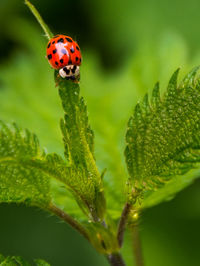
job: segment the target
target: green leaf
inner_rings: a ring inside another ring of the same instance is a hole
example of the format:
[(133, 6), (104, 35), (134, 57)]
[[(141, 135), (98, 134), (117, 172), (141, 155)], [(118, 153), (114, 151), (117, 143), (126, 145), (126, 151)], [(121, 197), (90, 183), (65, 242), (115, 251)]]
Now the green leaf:
[(2, 257), (2, 260), (0, 260), (0, 266), (31, 266), (31, 264), (30, 264), (21, 257), (19, 256), (10, 256), (6, 257)]
[(65, 156), (71, 171), (70, 187), (72, 188), (79, 203), (83, 202), (90, 212), (93, 218), (99, 217), (102, 218), (105, 210), (105, 202), (103, 192), (102, 178), (97, 168), (94, 156), (94, 135), (88, 123), (87, 108), (83, 99), (79, 97), (80, 88), (78, 84), (61, 78), (56, 71), (55, 73), (55, 80), (59, 88), (59, 92), (65, 114), (64, 120), (61, 120), (61, 127), (65, 149)]
[(49, 178), (39, 169), (35, 163), (38, 160), (43, 159), (44, 155), (40, 149), (37, 137), (33, 133), (32, 135), (29, 131), (21, 132), (15, 124), (11, 127), (7, 125), (0, 121), (0, 202), (24, 202), (31, 205), (43, 206), (47, 205), (50, 200), (50, 193), (49, 195), (50, 187)]
[[(66, 163), (58, 154), (47, 154), (40, 148), (38, 140), (36, 136), (28, 131), (21, 131), (16, 124), (8, 125), (0, 121), (0, 202), (22, 202), (30, 205), (34, 205), (45, 208), (48, 207), (50, 202), (54, 202), (66, 210), (69, 201), (73, 209), (72, 213), (76, 213), (78, 206), (74, 206), (72, 196), (66, 189), (72, 190), (71, 185), (74, 175), (71, 168), (67, 167)], [(64, 200), (61, 200), (60, 197), (64, 197)]]
[[(26, 260), (19, 256), (10, 256), (4, 257), (4, 256), (0, 254), (0, 266), (31, 266), (31, 264), (26, 261)], [(35, 265), (40, 266), (50, 266), (50, 264), (49, 264), (43, 260), (39, 259), (37, 259), (36, 258), (34, 266)]]
[(37, 266), (50, 266), (50, 264), (45, 261), (41, 259), (37, 259), (35, 260), (34, 260)]
[[(47, 154), (40, 148), (38, 139), (35, 135), (30, 133), (28, 130), (22, 132), (15, 123), (11, 126), (0, 121), (0, 202), (24, 202), (31, 205), (35, 205), (44, 207), (48, 205), (52, 198), (52, 192), (55, 191), (55, 187), (59, 188), (59, 183), (68, 186), (70, 178), (70, 171), (67, 167), (66, 164), (60, 156), (56, 154)], [(54, 180), (58, 181), (55, 186), (52, 186), (53, 179)]]
[[(178, 69), (174, 74), (171, 79), (168, 86), (167, 91), (162, 99), (160, 98), (159, 87), (157, 83), (152, 93), (151, 104), (146, 94), (142, 103), (137, 104), (133, 115), (128, 122), (128, 128), (126, 136), (127, 145), (125, 151), (126, 161), (130, 177), (129, 180), (131, 199), (139, 197), (145, 197), (145, 202), (144, 206), (147, 206), (154, 193), (158, 194), (160, 189), (162, 189), (162, 200), (166, 199), (190, 183), (190, 182), (181, 181), (181, 177), (179, 179), (182, 185), (180, 187), (174, 184), (178, 182), (176, 176), (183, 176), (191, 169), (199, 167), (200, 157), (200, 84), (199, 79), (194, 79), (198, 68), (195, 68), (192, 72), (188, 74), (178, 87), (177, 83)], [(191, 181), (195, 176), (191, 177)], [(159, 202), (155, 200), (154, 203)]]
[(141, 208), (148, 208), (158, 204), (164, 201), (168, 201), (174, 198), (175, 194), (190, 185), (196, 179), (200, 177), (200, 169), (194, 169), (183, 175), (177, 175), (175, 176), (168, 182), (162, 187), (156, 191), (148, 191), (144, 193), (144, 197), (142, 203)]

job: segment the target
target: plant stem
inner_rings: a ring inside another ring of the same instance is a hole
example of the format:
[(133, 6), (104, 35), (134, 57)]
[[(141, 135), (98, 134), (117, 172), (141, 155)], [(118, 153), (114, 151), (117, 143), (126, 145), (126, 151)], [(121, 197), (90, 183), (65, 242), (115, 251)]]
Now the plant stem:
[(124, 261), (123, 260), (123, 259), (120, 253), (113, 253), (106, 256), (106, 257), (109, 262), (111, 266), (126, 266)]
[(135, 262), (136, 266), (144, 266), (143, 256), (142, 253), (142, 249), (141, 242), (140, 238), (138, 225), (136, 225), (131, 229), (132, 231), (132, 236), (133, 250)]
[(131, 209), (131, 204), (127, 203), (126, 203), (122, 212), (122, 213), (118, 227), (117, 238), (119, 246), (120, 247), (122, 246), (123, 242), (125, 228), (128, 216)]
[(63, 211), (57, 207), (53, 204), (51, 203), (49, 206), (48, 210), (51, 212), (52, 212), (63, 220), (70, 225), (90, 242), (90, 239), (87, 232), (83, 226), (73, 218)]
[(41, 26), (44, 31), (46, 36), (48, 39), (49, 41), (53, 36), (53, 35), (48, 27), (42, 18), (37, 10), (34, 5), (32, 5), (30, 1), (26, 0), (25, 1), (25, 3), (29, 8), (37, 20), (38, 22)]

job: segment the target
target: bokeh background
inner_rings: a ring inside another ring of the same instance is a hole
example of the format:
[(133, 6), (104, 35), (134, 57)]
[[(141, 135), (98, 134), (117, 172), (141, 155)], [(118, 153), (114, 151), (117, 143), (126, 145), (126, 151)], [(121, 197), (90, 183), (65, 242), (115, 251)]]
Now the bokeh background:
[[(161, 90), (165, 89), (168, 81), (174, 70), (181, 66), (181, 77), (189, 70), (200, 63), (200, 2), (196, 0), (171, 0), (165, 1), (161, 0), (123, 0), (78, 0), (74, 1), (62, 0), (32, 0), (53, 32), (67, 34), (77, 40), (82, 49), (83, 57), (83, 63), (81, 75), (81, 92), (87, 100), (91, 125), (95, 132), (96, 153), (99, 169), (108, 168), (105, 182), (113, 182), (113, 191), (115, 182), (126, 181), (126, 172), (124, 165), (123, 153), (126, 124), (136, 102), (141, 99), (146, 92), (150, 92), (156, 82), (160, 80)], [(0, 0), (0, 118), (8, 122), (15, 121), (22, 127), (26, 127), (35, 132), (38, 136), (42, 145), (50, 152), (55, 151), (61, 154), (63, 151), (58, 123), (62, 113), (60, 104), (53, 80), (53, 72), (50, 68), (45, 58), (46, 41), (42, 31), (22, 0)], [(100, 266), (107, 265), (106, 260), (100, 255), (83, 239), (74, 231), (56, 218), (35, 208), (28, 208), (21, 206), (0, 204), (0, 252), (6, 255), (21, 255), (30, 261), (34, 258), (41, 258), (45, 259), (54, 266), (78, 265), (85, 266)], [(145, 265), (150, 266), (194, 266), (199, 265), (200, 257), (200, 182), (198, 179), (195, 183), (180, 193), (172, 200), (145, 211), (142, 218), (140, 227)], [(124, 249), (127, 265), (133, 265), (131, 251), (131, 235), (127, 234), (126, 245)], [(116, 164), (117, 160), (122, 160), (122, 164)], [(115, 181), (111, 178), (115, 172)]]

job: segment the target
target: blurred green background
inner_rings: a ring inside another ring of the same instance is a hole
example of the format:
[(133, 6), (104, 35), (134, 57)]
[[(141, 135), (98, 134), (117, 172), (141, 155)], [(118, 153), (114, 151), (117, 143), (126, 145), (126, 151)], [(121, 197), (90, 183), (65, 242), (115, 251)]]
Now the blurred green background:
[[(47, 0), (33, 0), (46, 22), (55, 34), (60, 33), (69, 35), (77, 40), (82, 49), (83, 59), (83, 64), (81, 72), (81, 92), (87, 101), (90, 120), (95, 133), (96, 158), (100, 169), (108, 168), (105, 178), (105, 186), (117, 196), (115, 189), (115, 183), (120, 183), (123, 188), (127, 175), (123, 160), (124, 139), (126, 128), (126, 124), (136, 102), (141, 99), (146, 92), (150, 92), (156, 82), (160, 80), (161, 90), (164, 90), (171, 75), (176, 68), (181, 67), (181, 77), (189, 70), (200, 63), (200, 18), (199, 14), (200, 4), (199, 0), (172, 0), (164, 1), (154, 0), (144, 1), (126, 0), (122, 1), (118, 0), (113, 1), (101, 0), (70, 1), (64, 0), (53, 1)], [(28, 128), (37, 134), (42, 145), (50, 152), (55, 151), (61, 154), (63, 153), (60, 131), (58, 125), (62, 112), (57, 92), (54, 86), (53, 73), (45, 58), (46, 41), (42, 31), (22, 0), (0, 0), (0, 118), (8, 122), (15, 121), (21, 126)], [(43, 258), (53, 265), (58, 266), (74, 265), (89, 266), (100, 266), (107, 265), (106, 260), (100, 255), (79, 235), (57, 219), (35, 208), (27, 208), (23, 206), (1, 204), (0, 209), (0, 252), (6, 255), (21, 255), (30, 260), (34, 258)], [(180, 193), (171, 201), (145, 211), (141, 219), (140, 229), (145, 262), (147, 266), (199, 266), (200, 256), (199, 252), (200, 248), (200, 183), (198, 179), (194, 184)], [(131, 241), (128, 233), (124, 250), (127, 265), (132, 265)], [(114, 204), (119, 205), (115, 202), (108, 201), (108, 207)]]

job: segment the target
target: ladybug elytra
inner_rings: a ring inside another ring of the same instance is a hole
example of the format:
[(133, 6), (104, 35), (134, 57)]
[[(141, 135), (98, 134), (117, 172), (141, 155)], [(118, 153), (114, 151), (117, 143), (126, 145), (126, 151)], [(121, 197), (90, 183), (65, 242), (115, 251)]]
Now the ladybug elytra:
[(71, 37), (64, 35), (57, 35), (51, 39), (48, 43), (47, 48), (47, 57), (50, 64), (54, 69), (58, 69), (61, 77), (64, 78), (75, 80), (80, 76), (80, 71), (79, 66), (80, 68), (82, 58), (81, 57), (80, 47), (78, 45)]

